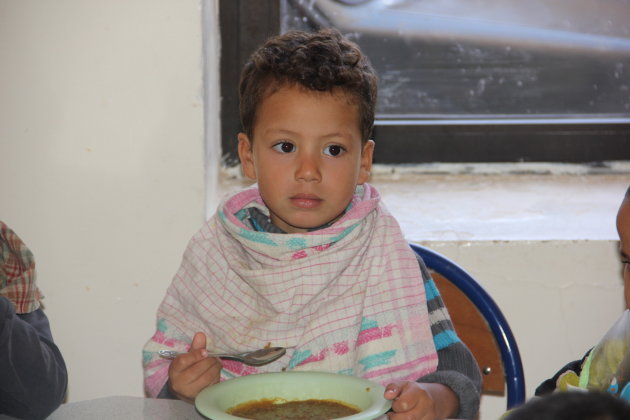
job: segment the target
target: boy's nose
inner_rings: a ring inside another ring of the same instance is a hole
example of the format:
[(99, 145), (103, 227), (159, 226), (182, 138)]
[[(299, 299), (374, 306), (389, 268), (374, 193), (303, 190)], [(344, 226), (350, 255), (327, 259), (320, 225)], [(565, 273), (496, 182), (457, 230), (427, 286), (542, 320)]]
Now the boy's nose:
[(312, 156), (305, 155), (300, 158), (296, 170), (296, 180), (307, 181), (318, 181), (321, 179), (321, 175), (317, 158)]

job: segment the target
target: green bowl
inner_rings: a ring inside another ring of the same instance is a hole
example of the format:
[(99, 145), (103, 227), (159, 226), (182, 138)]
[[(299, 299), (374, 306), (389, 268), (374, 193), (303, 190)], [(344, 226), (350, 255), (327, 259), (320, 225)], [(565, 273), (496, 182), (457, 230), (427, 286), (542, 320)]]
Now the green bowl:
[(384, 389), (382, 385), (363, 379), (351, 376), (323, 372), (301, 371), (290, 371), (288, 372), (253, 374), (232, 379), (207, 387), (199, 393), (195, 400), (195, 406), (200, 413), (213, 420), (238, 420), (242, 418), (227, 414), (226, 410), (236, 405), (250, 401), (266, 398), (271, 399), (277, 398), (284, 400), (331, 399), (347, 403), (363, 410), (359, 413), (342, 418), (346, 420), (367, 420), (376, 419), (387, 411), (391, 406), (391, 402), (383, 397)]

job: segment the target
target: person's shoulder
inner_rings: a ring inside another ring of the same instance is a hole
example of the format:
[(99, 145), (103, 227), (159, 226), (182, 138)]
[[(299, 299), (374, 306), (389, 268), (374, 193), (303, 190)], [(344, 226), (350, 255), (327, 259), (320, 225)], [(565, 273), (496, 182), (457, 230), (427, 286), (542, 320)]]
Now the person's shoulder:
[(9, 299), (4, 296), (0, 295), (0, 318), (6, 318), (8, 313), (9, 314), (13, 312), (13, 306), (9, 300)]

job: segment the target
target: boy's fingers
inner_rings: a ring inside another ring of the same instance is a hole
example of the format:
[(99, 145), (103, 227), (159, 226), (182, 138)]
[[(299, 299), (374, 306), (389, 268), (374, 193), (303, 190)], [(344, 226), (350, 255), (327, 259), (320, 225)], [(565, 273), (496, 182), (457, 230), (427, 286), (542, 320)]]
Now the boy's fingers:
[(207, 342), (206, 337), (203, 333), (199, 332), (196, 332), (194, 336), (192, 341), (191, 346), (189, 351), (191, 352), (194, 350), (201, 349), (205, 350), (207, 346)]
[(219, 382), (220, 375), (220, 371), (222, 366), (220, 359), (216, 358), (208, 358), (208, 363), (204, 362), (203, 367), (204, 370), (196, 372), (197, 377), (190, 383), (200, 391), (202, 389), (209, 385), (214, 384)]
[(172, 372), (181, 372), (185, 370), (207, 358), (206, 341), (206, 337), (202, 332), (197, 332), (194, 336), (188, 353), (178, 355), (171, 363), (169, 370)]
[[(408, 383), (394, 383), (389, 385), (385, 392), (385, 399), (393, 399), (392, 408), (393, 412), (406, 412), (412, 410), (417, 405), (419, 396), (413, 394), (416, 392), (415, 387), (410, 387)], [(388, 389), (391, 392), (388, 396)], [(389, 396), (393, 396), (393, 398), (387, 398)]]
[(198, 349), (196, 350), (192, 349), (187, 353), (182, 354), (176, 357), (172, 362), (170, 368), (172, 370), (178, 372), (185, 370), (207, 358), (207, 350), (203, 349)]
[(384, 393), (384, 397), (388, 400), (392, 400), (396, 398), (400, 395), (402, 387), (402, 384), (395, 382), (394, 382), (387, 385)]
[(197, 394), (204, 388), (212, 384), (218, 383), (220, 378), (220, 372), (222, 365), (220, 359), (214, 358), (204, 358), (204, 359), (189, 366), (184, 370), (176, 372), (170, 376), (171, 380), (170, 385), (173, 392), (180, 398), (192, 402)]

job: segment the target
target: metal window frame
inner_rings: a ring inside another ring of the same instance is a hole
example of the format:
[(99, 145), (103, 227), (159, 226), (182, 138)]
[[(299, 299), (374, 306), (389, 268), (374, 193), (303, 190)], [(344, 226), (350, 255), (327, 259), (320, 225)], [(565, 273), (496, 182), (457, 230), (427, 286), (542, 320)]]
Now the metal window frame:
[[(630, 160), (630, 124), (628, 119), (575, 121), (555, 118), (528, 120), (414, 120), (410, 121), (380, 119), (378, 117), (373, 131), (376, 144), (373, 162), (387, 164), (404, 164), (442, 162), (480, 163), (485, 162), (536, 162), (593, 163)], [(221, 144), (223, 165), (229, 167), (238, 165), (236, 136), (240, 129), (238, 106), (238, 84), (241, 69), (249, 56), (267, 37), (280, 33), (281, 17), (281, 0), (219, 0), (219, 18), (221, 38), (220, 80), (221, 88)]]

